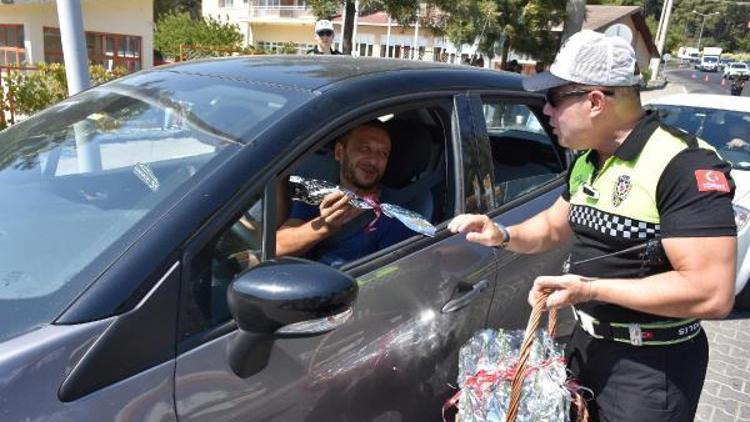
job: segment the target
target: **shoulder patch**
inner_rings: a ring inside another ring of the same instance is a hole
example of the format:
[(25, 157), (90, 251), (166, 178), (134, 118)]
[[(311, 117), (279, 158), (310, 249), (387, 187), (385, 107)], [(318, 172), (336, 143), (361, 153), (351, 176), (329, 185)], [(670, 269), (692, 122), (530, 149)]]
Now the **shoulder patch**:
[(697, 183), (698, 189), (701, 192), (714, 191), (725, 192), (729, 192), (730, 190), (729, 184), (725, 175), (723, 172), (715, 170), (695, 170), (695, 175)]

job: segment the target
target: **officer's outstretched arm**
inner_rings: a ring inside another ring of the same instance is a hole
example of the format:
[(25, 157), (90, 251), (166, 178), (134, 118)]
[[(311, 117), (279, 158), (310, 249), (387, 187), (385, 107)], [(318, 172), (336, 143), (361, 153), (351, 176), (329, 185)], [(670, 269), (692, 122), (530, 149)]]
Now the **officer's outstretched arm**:
[[(521, 253), (540, 253), (551, 249), (569, 238), (572, 234), (568, 219), (570, 204), (560, 197), (550, 208), (519, 224), (507, 228), (510, 235), (510, 242), (506, 247), (513, 251)], [(448, 229), (455, 233), (467, 233), (467, 240), (490, 246), (496, 246), (502, 243), (504, 239), (504, 235), (486, 215), (474, 214), (462, 214), (454, 218), (448, 225)]]

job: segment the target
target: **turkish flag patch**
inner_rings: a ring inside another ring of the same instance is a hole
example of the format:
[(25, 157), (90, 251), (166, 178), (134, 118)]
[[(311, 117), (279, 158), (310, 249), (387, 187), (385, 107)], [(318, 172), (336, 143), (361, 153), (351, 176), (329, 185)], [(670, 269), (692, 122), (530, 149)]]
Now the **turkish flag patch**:
[(697, 182), (698, 190), (702, 192), (712, 191), (729, 192), (730, 190), (729, 184), (725, 175), (723, 172), (715, 170), (696, 170), (695, 174)]

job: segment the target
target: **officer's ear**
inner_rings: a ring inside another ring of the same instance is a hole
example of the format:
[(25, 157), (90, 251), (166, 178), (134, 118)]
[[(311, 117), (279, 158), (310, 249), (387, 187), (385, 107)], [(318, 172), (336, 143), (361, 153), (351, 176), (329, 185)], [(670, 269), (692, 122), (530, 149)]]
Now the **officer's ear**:
[(604, 112), (611, 104), (608, 103), (607, 95), (599, 90), (592, 90), (588, 95), (588, 99), (591, 104), (591, 112), (593, 118)]

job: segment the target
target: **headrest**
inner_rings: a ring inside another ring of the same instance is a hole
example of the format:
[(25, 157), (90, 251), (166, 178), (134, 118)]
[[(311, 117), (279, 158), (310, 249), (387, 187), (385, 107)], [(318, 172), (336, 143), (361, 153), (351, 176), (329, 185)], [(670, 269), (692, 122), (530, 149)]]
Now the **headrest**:
[(394, 119), (385, 123), (391, 138), (391, 151), (388, 163), (381, 184), (394, 189), (401, 189), (414, 180), (421, 173), (427, 169), (432, 149), (432, 137), (428, 129), (422, 123), (405, 120)]

